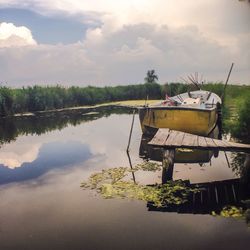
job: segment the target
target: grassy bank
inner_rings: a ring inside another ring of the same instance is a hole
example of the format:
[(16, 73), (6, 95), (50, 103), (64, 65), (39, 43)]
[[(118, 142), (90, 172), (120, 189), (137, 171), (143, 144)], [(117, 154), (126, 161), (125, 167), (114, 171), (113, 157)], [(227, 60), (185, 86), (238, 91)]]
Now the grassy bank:
[(250, 86), (241, 86), (243, 87), (234, 88), (234, 92), (230, 87), (227, 92), (223, 109), (223, 126), (226, 133), (231, 133), (233, 137), (239, 138), (246, 142), (250, 143)]
[(72, 107), (58, 109), (54, 109), (41, 111), (30, 112), (18, 113), (12, 115), (15, 117), (33, 116), (37, 114), (50, 113), (61, 112), (65, 111), (84, 110), (92, 110), (103, 107), (110, 107), (114, 106), (115, 107), (134, 108), (139, 107), (145, 105), (145, 103), (150, 104), (152, 104), (161, 101), (160, 99), (158, 100), (154, 99), (156, 100), (129, 100), (125, 101), (109, 102), (104, 103), (100, 104), (92, 105), (88, 105)]
[(108, 87), (99, 88), (97, 87), (73, 87), (67, 88), (60, 86), (45, 86), (47, 87), (35, 86), (26, 88), (16, 89), (5, 87), (0, 87), (0, 116), (6, 116), (20, 113), (42, 111), (69, 108), (83, 106), (93, 105), (110, 102), (116, 102), (116, 101), (144, 99), (147, 97), (150, 99), (157, 99), (161, 97), (161, 85), (154, 83), (145, 83), (147, 84), (130, 85), (126, 86)]

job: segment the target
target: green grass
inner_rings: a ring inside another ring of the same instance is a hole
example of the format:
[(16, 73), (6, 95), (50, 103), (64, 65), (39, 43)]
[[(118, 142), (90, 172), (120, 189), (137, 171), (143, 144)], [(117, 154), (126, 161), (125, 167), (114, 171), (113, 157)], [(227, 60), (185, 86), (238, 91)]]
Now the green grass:
[(229, 85), (225, 96), (223, 108), (223, 125), (225, 132), (229, 133), (236, 138), (243, 140), (246, 142), (250, 142), (250, 86), (241, 86)]

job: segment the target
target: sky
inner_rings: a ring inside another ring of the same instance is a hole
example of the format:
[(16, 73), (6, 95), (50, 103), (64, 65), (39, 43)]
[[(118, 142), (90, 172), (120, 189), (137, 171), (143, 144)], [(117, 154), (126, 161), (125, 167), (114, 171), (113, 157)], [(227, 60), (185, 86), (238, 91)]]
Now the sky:
[(206, 82), (218, 82), (225, 81), (232, 61), (235, 65), (229, 83), (242, 84), (250, 84), (250, 3), (246, 0), (153, 0), (25, 0), (0, 0), (0, 84), (9, 86), (18, 87), (37, 84), (44, 85), (60, 84), (66, 86), (74, 85), (85, 86), (89, 85), (102, 86), (143, 83), (147, 70), (154, 69), (158, 75), (160, 83), (173, 82), (182, 82), (181, 78), (198, 71)]

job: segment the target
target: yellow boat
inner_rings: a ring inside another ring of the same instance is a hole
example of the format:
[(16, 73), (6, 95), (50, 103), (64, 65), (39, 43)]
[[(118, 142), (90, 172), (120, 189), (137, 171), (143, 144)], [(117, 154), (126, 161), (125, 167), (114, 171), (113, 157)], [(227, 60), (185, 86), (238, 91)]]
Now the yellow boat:
[(156, 104), (150, 105), (146, 105), (139, 108), (139, 116), (142, 130), (144, 134), (151, 134), (155, 132), (158, 128), (168, 128), (189, 133), (206, 136), (211, 132), (216, 125), (218, 118), (218, 110), (221, 104), (221, 100), (219, 96), (214, 93), (208, 91), (198, 90), (194, 91), (185, 93), (172, 97), (167, 97), (166, 100)]

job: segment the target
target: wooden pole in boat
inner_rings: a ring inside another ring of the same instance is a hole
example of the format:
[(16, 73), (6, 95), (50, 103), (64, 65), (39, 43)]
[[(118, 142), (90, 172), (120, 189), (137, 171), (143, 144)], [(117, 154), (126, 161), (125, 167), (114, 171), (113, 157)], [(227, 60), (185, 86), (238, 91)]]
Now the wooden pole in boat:
[(134, 122), (135, 112), (136, 111), (134, 108), (133, 115), (132, 122), (130, 131), (128, 144), (127, 147), (127, 152), (129, 152), (129, 148), (131, 140), (132, 133), (133, 129)]
[(222, 103), (224, 100), (225, 92), (227, 85), (229, 79), (232, 71), (232, 69), (234, 65), (234, 63), (232, 63), (227, 77), (226, 82), (224, 86), (224, 89), (221, 97)]

